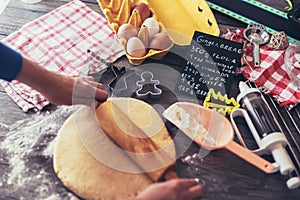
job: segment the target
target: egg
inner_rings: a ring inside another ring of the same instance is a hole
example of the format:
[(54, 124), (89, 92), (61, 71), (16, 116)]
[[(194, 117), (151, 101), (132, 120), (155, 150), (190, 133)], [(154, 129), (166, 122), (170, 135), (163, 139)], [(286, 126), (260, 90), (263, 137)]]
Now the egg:
[(149, 38), (152, 38), (155, 34), (159, 33), (160, 30), (159, 25), (156, 19), (152, 17), (148, 17), (150, 18), (145, 19), (142, 25), (143, 26), (144, 26), (148, 27), (149, 33)]
[(149, 8), (145, 3), (141, 2), (140, 2), (134, 6), (133, 11), (136, 11), (134, 10), (138, 11), (138, 12), (140, 15), (142, 21), (143, 21), (147, 18), (150, 17), (151, 13)]
[(168, 33), (162, 32), (155, 34), (150, 42), (149, 47), (151, 48), (149, 49), (159, 50), (163, 50), (169, 48), (172, 44), (172, 42), (170, 38), (167, 34)]
[(143, 42), (137, 37), (132, 37), (127, 41), (126, 46), (126, 50), (129, 55), (133, 57), (143, 57), (147, 52), (146, 48)]
[(127, 41), (128, 39), (132, 37), (137, 36), (138, 31), (137, 30), (133, 25), (126, 23), (124, 24), (122, 24), (119, 28), (117, 32), (117, 37), (119, 38), (123, 38)]

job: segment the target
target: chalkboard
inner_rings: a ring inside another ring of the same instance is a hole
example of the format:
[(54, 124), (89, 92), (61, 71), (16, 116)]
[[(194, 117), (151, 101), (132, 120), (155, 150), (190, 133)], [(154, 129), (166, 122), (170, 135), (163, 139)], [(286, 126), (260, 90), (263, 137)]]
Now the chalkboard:
[(184, 64), (176, 85), (176, 90), (182, 93), (190, 95), (196, 95), (200, 99), (205, 99), (210, 88), (213, 88), (217, 92), (221, 92), (221, 94), (228, 94), (232, 80), (235, 75), (236, 68), (241, 65), (241, 59), (243, 44), (218, 37), (195, 31), (193, 38), (187, 50)]

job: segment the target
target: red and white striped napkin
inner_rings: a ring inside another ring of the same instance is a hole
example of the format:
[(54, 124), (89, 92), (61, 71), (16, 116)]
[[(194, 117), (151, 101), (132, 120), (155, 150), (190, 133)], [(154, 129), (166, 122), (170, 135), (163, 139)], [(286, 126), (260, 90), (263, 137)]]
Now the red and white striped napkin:
[[(106, 18), (102, 16), (98, 13), (92, 10), (83, 3), (76, 0), (68, 3), (25, 25), (19, 30), (6, 37), (2, 42), (26, 56), (37, 62), (47, 69), (68, 75), (85, 75), (88, 71), (88, 59), (87, 48), (96, 53), (108, 62), (112, 62), (124, 55), (124, 51), (122, 47), (116, 39), (114, 33), (108, 24)], [(28, 86), (17, 81), (7, 82), (0, 79), (0, 83), (9, 95), (21, 108), (25, 112), (31, 109), (41, 109), (50, 103), (41, 94)], [(97, 67), (98, 72), (107, 66), (103, 64)]]
[[(248, 79), (254, 82), (258, 86), (263, 88), (266, 94), (271, 95), (277, 100), (280, 105), (285, 106), (293, 107), (300, 102), (300, 91), (291, 80), (286, 70), (284, 62), (284, 58), (285, 50), (275, 50), (271, 49), (268, 45), (261, 46), (260, 51), (261, 65), (258, 69), (254, 67), (253, 58), (253, 46), (248, 43), (246, 49), (244, 53), (248, 65), (242, 69), (242, 74)], [(224, 35), (225, 38), (240, 42), (244, 42), (245, 40), (243, 37), (243, 29), (238, 29), (234, 31), (228, 30), (228, 33)]]

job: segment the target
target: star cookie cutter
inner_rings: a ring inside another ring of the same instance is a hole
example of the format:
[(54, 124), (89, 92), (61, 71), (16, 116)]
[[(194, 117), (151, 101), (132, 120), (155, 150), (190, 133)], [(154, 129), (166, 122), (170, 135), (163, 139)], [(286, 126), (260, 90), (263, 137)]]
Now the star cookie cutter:
[(160, 84), (159, 80), (153, 80), (153, 73), (152, 73), (148, 71), (144, 71), (140, 76), (141, 76), (141, 80), (137, 81), (136, 84), (138, 88), (136, 91), (136, 94), (138, 98), (155, 97), (156, 97), (162, 94), (162, 90), (156, 86)]

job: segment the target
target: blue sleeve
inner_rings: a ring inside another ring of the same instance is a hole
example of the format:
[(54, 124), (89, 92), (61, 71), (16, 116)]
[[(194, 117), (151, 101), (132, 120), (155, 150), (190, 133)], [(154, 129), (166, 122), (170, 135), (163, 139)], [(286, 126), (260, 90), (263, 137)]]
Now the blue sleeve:
[(6, 80), (6, 81), (10, 81), (14, 80), (21, 70), (23, 60), (21, 54), (17, 52), (0, 42), (0, 78)]

